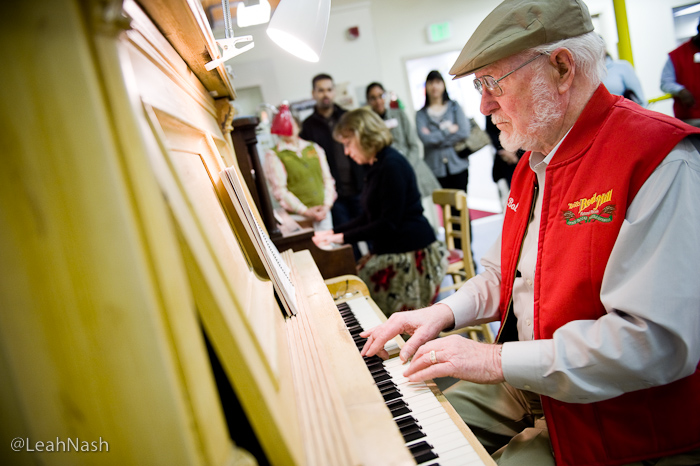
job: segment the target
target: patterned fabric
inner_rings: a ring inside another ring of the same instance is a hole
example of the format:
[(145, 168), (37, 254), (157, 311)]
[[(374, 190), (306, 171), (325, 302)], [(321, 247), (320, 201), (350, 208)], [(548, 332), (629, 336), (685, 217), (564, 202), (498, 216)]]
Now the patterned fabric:
[(277, 155), (275, 151), (285, 151), (289, 150), (295, 152), (300, 158), (302, 151), (308, 147), (313, 147), (318, 156), (321, 169), (324, 187), (324, 198), (323, 205), (332, 206), (337, 196), (335, 188), (335, 182), (330, 172), (325, 154), (320, 146), (302, 139), (298, 138), (298, 144), (296, 145), (286, 143), (281, 139), (274, 149), (268, 150), (265, 154), (264, 171), (274, 197), (287, 212), (303, 215), (309, 207), (314, 206), (307, 206), (302, 202), (288, 189), (287, 182), (287, 172), (283, 163)]
[(291, 192), (306, 206), (316, 206), (324, 204), (324, 185), (323, 174), (320, 161), (319, 156), (313, 145), (309, 145), (301, 150), (301, 156), (295, 151), (287, 149), (283, 150), (273, 149), (276, 153), (284, 165), (287, 173), (287, 189)]
[(435, 241), (423, 249), (401, 253), (394, 253), (365, 256), (358, 266), (358, 274), (367, 285), (369, 289), (371, 297), (387, 317), (396, 312), (421, 308), (433, 303), (438, 293), (439, 287), (445, 275), (447, 267), (447, 252), (442, 242)]

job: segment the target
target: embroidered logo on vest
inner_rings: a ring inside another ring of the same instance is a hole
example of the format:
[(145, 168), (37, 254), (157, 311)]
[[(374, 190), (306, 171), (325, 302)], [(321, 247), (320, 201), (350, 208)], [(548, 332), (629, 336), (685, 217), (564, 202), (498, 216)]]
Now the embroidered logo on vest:
[(514, 199), (511, 197), (510, 197), (507, 204), (507, 207), (511, 209), (515, 212), (517, 212), (517, 209), (519, 205), (519, 203), (517, 204), (514, 203)]
[(614, 205), (603, 205), (612, 202), (612, 197), (613, 189), (601, 194), (595, 193), (589, 198), (583, 198), (572, 203), (568, 203), (568, 209), (563, 212), (564, 219), (567, 225), (575, 225), (581, 223), (588, 223), (596, 220), (604, 223), (608, 223), (612, 221), (615, 209)]

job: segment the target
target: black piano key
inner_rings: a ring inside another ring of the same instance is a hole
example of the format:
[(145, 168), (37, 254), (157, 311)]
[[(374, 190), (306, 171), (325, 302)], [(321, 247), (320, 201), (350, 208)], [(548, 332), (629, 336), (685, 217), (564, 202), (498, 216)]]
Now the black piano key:
[(374, 376), (374, 380), (378, 382), (381, 381), (386, 380), (390, 380), (391, 378), (391, 377), (388, 373), (386, 374), (376, 374), (378, 375)]
[(413, 416), (409, 415), (406, 416), (401, 418), (394, 419), (399, 429), (404, 426), (413, 425), (417, 425), (417, 421)]
[(381, 387), (389, 385), (396, 387), (396, 384), (391, 380), (387, 380), (383, 381), (374, 383), (378, 386), (376, 387)]
[(393, 418), (397, 418), (406, 414), (407, 414), (411, 413), (411, 409), (406, 406), (399, 406), (394, 408), (390, 408)]
[(361, 348), (366, 342), (366, 340), (358, 337), (353, 337), (353, 342), (354, 340), (355, 344)]
[(390, 409), (394, 407), (407, 407), (407, 404), (401, 399), (397, 399), (399, 400), (392, 400), (386, 403), (386, 404)]
[(385, 393), (382, 394), (382, 395), (385, 401), (396, 399), (401, 397), (401, 393), (395, 390)]
[(364, 357), (365, 361), (365, 362), (368, 366), (373, 365), (380, 364), (378, 365), (383, 365), (383, 360), (379, 357), (375, 355), (370, 357), (366, 356)]
[(376, 367), (370, 368), (370, 373), (373, 374), (379, 374), (384, 373), (389, 374), (383, 366), (378, 366)]
[(435, 459), (439, 457), (436, 453), (431, 450), (420, 454), (418, 454), (414, 455), (414, 458), (418, 464)]
[(380, 387), (379, 386), (380, 392), (382, 394), (390, 392), (398, 392), (397, 388), (394, 386), (388, 385), (384, 385)]
[(416, 423), (415, 424), (407, 425), (400, 427), (399, 430), (403, 433), (408, 433), (417, 431), (421, 430), (421, 428), (420, 424)]
[(406, 433), (402, 433), (402, 435), (406, 443), (426, 437), (426, 434), (424, 433), (420, 430), (410, 432)]
[(415, 454), (419, 454), (427, 451), (431, 451), (433, 447), (426, 441), (422, 441), (408, 446), (408, 447), (411, 452)]
[[(422, 441), (415, 444), (407, 446), (418, 463), (421, 463), (439, 457), (432, 451), (433, 447), (427, 441)], [(425, 457), (419, 460), (419, 456), (423, 457), (425, 454)], [(434, 456), (428, 456), (432, 454)]]
[(366, 363), (366, 366), (371, 370), (378, 368), (384, 368), (383, 364), (373, 362), (371, 363)]

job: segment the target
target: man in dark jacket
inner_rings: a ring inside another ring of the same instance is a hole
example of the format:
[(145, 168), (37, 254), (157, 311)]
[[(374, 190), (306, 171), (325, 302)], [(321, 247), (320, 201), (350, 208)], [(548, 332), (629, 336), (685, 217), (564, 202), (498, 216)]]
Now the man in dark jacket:
[[(331, 210), (334, 227), (346, 223), (358, 217), (361, 212), (359, 197), (363, 184), (365, 170), (345, 155), (342, 144), (334, 140), (332, 136), (333, 129), (342, 115), (347, 111), (334, 103), (335, 89), (332, 77), (326, 74), (319, 74), (312, 79), (312, 96), (316, 102), (314, 113), (302, 122), (301, 138), (319, 144), (325, 151), (331, 173), (336, 182), (336, 188), (338, 196)], [(353, 246), (358, 257), (357, 249)]]

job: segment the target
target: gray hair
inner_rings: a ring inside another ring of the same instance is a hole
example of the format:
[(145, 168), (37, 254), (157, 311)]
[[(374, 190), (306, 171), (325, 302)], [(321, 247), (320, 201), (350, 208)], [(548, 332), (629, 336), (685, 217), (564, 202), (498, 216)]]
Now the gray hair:
[(584, 76), (589, 83), (594, 87), (598, 86), (607, 73), (607, 69), (605, 65), (605, 44), (600, 36), (594, 32), (590, 32), (575, 37), (566, 39), (532, 48), (529, 52), (545, 53), (549, 53), (560, 47), (566, 48), (572, 53), (578, 73)]

